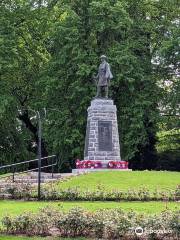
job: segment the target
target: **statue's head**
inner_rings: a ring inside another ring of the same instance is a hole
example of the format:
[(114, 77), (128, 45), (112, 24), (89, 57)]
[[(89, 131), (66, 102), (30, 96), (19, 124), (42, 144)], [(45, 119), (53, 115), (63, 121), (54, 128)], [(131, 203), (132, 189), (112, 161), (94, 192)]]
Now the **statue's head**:
[(100, 59), (101, 59), (102, 62), (107, 60), (107, 59), (106, 55), (101, 55)]

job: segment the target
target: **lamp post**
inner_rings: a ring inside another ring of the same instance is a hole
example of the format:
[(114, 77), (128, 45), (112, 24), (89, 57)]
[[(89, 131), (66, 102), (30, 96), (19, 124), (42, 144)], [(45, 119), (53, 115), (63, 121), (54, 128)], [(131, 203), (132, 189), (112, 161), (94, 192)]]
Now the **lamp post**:
[[(30, 108), (27, 108), (29, 109), (25, 109), (27, 110), (35, 113), (36, 118), (38, 122), (38, 200), (42, 199), (41, 198), (41, 167), (42, 151), (42, 119), (40, 111), (37, 111)], [(45, 120), (46, 116), (46, 108), (43, 108), (44, 112), (44, 117), (43, 117)]]
[[(41, 116), (40, 111), (36, 111), (38, 122), (38, 201), (42, 200), (41, 199), (41, 167), (42, 151), (42, 120)], [(44, 109), (44, 120), (46, 117), (46, 110), (44, 107), (43, 111)]]
[(42, 127), (41, 116), (39, 111), (37, 111), (38, 125), (38, 201), (40, 201), (41, 197), (41, 161), (42, 155), (41, 157), (42, 153), (41, 147), (42, 145), (41, 146), (42, 139), (41, 141), (42, 137)]

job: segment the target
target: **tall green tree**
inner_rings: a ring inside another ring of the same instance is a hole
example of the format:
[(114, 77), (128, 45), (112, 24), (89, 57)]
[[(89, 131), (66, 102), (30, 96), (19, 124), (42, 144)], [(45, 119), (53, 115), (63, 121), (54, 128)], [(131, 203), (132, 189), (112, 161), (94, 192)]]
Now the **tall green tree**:
[[(59, 150), (63, 158), (70, 159), (80, 156), (83, 158), (83, 149), (85, 133), (86, 119), (86, 110), (92, 98), (95, 94), (95, 88), (92, 82), (92, 74), (96, 72), (99, 60), (99, 56), (104, 53), (108, 55), (114, 75), (111, 87), (111, 96), (115, 101), (118, 108), (118, 118), (123, 159), (130, 160), (132, 168), (154, 168), (156, 164), (156, 152), (155, 148), (156, 138), (157, 124), (159, 113), (158, 103), (162, 97), (159, 86), (159, 80), (162, 79), (157, 68), (156, 60), (158, 55), (162, 60), (162, 56), (158, 53), (162, 51), (168, 30), (174, 25), (173, 21), (177, 18), (176, 1), (169, 5), (167, 1), (147, 1), (143, 0), (137, 1), (112, 1), (108, 0), (96, 1), (85, 0), (87, 1), (59, 1), (56, 7), (56, 13), (60, 15), (54, 26), (54, 33), (50, 50), (52, 58), (46, 76), (42, 81), (46, 88), (47, 104), (61, 110), (61, 113), (55, 112), (49, 117), (54, 119), (47, 127), (47, 133), (51, 132), (50, 142), (53, 143), (55, 149)], [(165, 64), (168, 68), (169, 61)]]
[[(24, 154), (30, 151), (36, 152), (33, 146), (37, 145), (37, 125), (28, 109), (40, 109), (46, 107), (48, 115), (44, 125), (43, 154), (54, 153), (59, 153), (61, 158), (66, 161), (83, 157), (87, 110), (91, 100), (95, 95), (96, 90), (91, 76), (96, 73), (100, 54), (106, 54), (111, 65), (114, 77), (112, 81), (110, 97), (114, 99), (118, 109), (118, 118), (122, 155), (123, 159), (130, 160), (130, 167), (137, 169), (150, 169), (156, 167), (156, 151), (155, 146), (160, 112), (165, 109), (168, 114), (177, 114), (178, 104), (178, 92), (179, 86), (177, 70), (178, 66), (178, 47), (177, 37), (179, 32), (178, 9), (178, 2), (174, 0), (99, 0), (79, 0), (75, 1), (67, 0), (38, 1), (32, 0), (5, 0), (0, 3), (1, 12), (0, 21), (1, 28), (0, 35), (0, 59), (1, 63), (0, 74), (0, 115), (0, 142), (1, 151), (5, 157), (8, 146), (13, 146), (11, 156), (20, 151), (16, 143), (20, 143)], [(170, 80), (171, 84), (167, 91), (166, 86)], [(6, 135), (11, 140), (7, 142)]]
[(54, 27), (54, 34), (50, 51), (52, 58), (47, 72), (41, 83), (46, 86), (47, 104), (52, 107), (60, 109), (61, 113), (52, 113), (51, 119), (54, 118), (47, 128), (47, 133), (51, 132), (49, 140), (54, 144), (55, 149), (59, 150), (64, 158), (71, 159), (79, 156), (83, 157), (83, 151), (86, 121), (86, 111), (91, 99), (95, 94), (95, 86), (93, 86), (92, 75), (96, 72), (99, 61), (99, 57), (102, 53), (106, 53), (109, 57), (114, 75), (114, 80), (112, 81), (111, 96), (115, 101), (118, 108), (120, 135), (123, 158), (128, 160), (134, 157), (137, 162), (137, 167), (151, 168), (153, 164), (149, 164), (145, 160), (154, 156), (155, 132), (155, 126), (157, 115), (157, 86), (152, 74), (152, 66), (151, 62), (152, 56), (150, 50), (150, 36), (151, 32), (149, 20), (146, 19), (147, 8), (144, 1), (137, 2), (113, 1), (103, 0), (105, 1), (60, 1), (56, 8), (59, 18)]
[[(8, 146), (5, 139), (12, 138), (14, 139), (12, 141), (8, 140), (10, 146), (9, 151), (12, 147), (14, 150), (11, 155), (11, 162), (14, 157), (14, 152), (21, 152), (20, 157), (21, 160), (31, 156), (32, 154), (26, 155), (28, 149), (31, 153), (36, 153), (37, 140), (37, 122), (31, 119), (33, 113), (29, 109), (38, 109), (40, 100), (36, 85), (41, 69), (47, 62), (49, 58), (49, 54), (46, 48), (46, 43), (49, 23), (48, 16), (49, 16), (47, 8), (36, 1), (10, 0), (7, 1), (1, 1), (0, 6), (1, 13), (0, 20), (0, 97), (1, 95), (0, 110), (1, 115), (0, 117), (2, 124), (0, 125), (2, 142), (1, 143), (1, 151), (3, 151), (5, 155)], [(43, 154), (48, 154), (43, 140)]]

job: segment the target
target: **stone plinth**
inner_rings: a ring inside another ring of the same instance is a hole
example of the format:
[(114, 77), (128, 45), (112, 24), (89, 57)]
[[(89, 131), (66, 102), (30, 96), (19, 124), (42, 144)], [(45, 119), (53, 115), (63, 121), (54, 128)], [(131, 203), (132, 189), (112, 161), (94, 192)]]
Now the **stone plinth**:
[(77, 174), (89, 173), (96, 172), (112, 172), (123, 171), (127, 172), (125, 171), (132, 171), (132, 169), (110, 169), (106, 168), (108, 169), (72, 169), (72, 173)]
[(91, 105), (88, 109), (87, 127), (86, 132), (86, 136), (84, 156), (84, 160), (99, 160), (106, 165), (106, 161), (121, 161), (120, 152), (119, 138), (117, 120), (117, 111), (116, 107), (113, 102), (113, 100), (107, 99), (98, 99), (98, 98), (91, 101)]

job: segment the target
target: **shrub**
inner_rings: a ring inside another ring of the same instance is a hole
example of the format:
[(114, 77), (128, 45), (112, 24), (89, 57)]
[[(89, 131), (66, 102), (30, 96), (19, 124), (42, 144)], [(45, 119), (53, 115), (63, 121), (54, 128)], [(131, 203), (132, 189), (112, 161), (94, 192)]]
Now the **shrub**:
[(42, 198), (48, 200), (65, 200), (72, 201), (76, 200), (87, 201), (119, 201), (123, 200), (130, 201), (153, 201), (166, 200), (173, 201), (179, 199), (180, 195), (179, 190), (179, 188), (173, 191), (160, 191), (156, 190), (153, 192), (149, 192), (151, 191), (146, 188), (135, 189), (131, 189), (124, 191), (114, 190), (108, 191), (103, 187), (102, 187), (95, 190), (88, 190), (81, 191), (80, 189), (76, 188), (60, 189), (56, 190), (55, 188), (50, 190), (46, 188), (42, 192)]
[(5, 192), (6, 192), (11, 195), (13, 199), (24, 199), (29, 200), (31, 198), (32, 194), (32, 188), (30, 184), (29, 183), (25, 184), (21, 184), (23, 183), (15, 185), (13, 184), (7, 185)]
[(175, 196), (175, 200), (178, 201), (180, 201), (180, 186), (179, 184), (176, 188), (174, 196)]
[(56, 210), (52, 208), (46, 207), (48, 208), (42, 208), (38, 214), (32, 214), (28, 212), (15, 217), (7, 216), (3, 217), (2, 223), (5, 227), (7, 233), (16, 234), (38, 235), (40, 235), (45, 236), (49, 234), (49, 229), (54, 226), (57, 221), (57, 217), (59, 219), (61, 214)]
[(64, 237), (75, 237), (79, 236), (84, 237), (89, 237), (99, 239), (129, 239), (133, 240), (138, 239), (133, 229), (136, 229), (139, 225), (144, 230), (143, 239), (162, 239), (166, 237), (169, 239), (179, 239), (180, 233), (179, 212), (175, 212), (167, 211), (157, 215), (148, 216), (143, 214), (139, 215), (133, 212), (126, 213), (119, 209), (109, 210), (100, 210), (94, 213), (90, 213), (80, 208), (74, 208), (67, 212), (60, 211), (47, 207), (48, 208), (41, 209), (39, 213), (33, 214), (25, 213), (16, 217), (12, 217), (8, 216), (4, 217), (2, 222), (4, 227), (5, 227), (6, 233), (20, 234), (35, 235), (42, 235), (40, 236), (50, 235), (50, 230), (54, 228), (58, 229), (59, 236)]
[(173, 213), (175, 214), (171, 214), (171, 218), (168, 224), (169, 224), (170, 229), (172, 229), (172, 230), (176, 235), (177, 239), (180, 239), (180, 211), (177, 212)]
[(60, 230), (62, 236), (68, 236), (72, 237), (81, 236), (85, 236), (89, 234), (89, 230), (91, 225), (91, 219), (89, 215), (83, 210), (82, 209), (77, 207), (72, 209), (66, 214), (59, 219), (57, 223), (57, 226)]
[(117, 209), (113, 210), (111, 210), (107, 211), (104, 227), (103, 237), (106, 239), (121, 239), (121, 238), (126, 236), (129, 231), (129, 230), (131, 227), (131, 223), (129, 218), (128, 215), (121, 210)]
[[(41, 198), (44, 200), (52, 200), (73, 201), (77, 200), (82, 201), (122, 201), (120, 200), (129, 201), (162, 201), (160, 200), (167, 201), (178, 201), (180, 198), (180, 186), (177, 186), (176, 190), (160, 191), (158, 189), (151, 191), (145, 187), (137, 189), (131, 189), (123, 191), (117, 190), (115, 189), (110, 191), (105, 189), (105, 186), (99, 185), (96, 190), (91, 190), (87, 189), (82, 192), (78, 187), (74, 188), (62, 189), (57, 189), (56, 186), (46, 186), (41, 189)], [(11, 194), (12, 198), (17, 199), (24, 199), (37, 198), (37, 190), (32, 188), (29, 184), (22, 184), (17, 186), (13, 185), (9, 185), (6, 190), (7, 193)]]
[(32, 228), (32, 219), (33, 219), (31, 214), (29, 213), (25, 213), (15, 217), (5, 216), (2, 221), (3, 224), (6, 228), (7, 233), (8, 233), (15, 234), (13, 233), (20, 234), (28, 234), (29, 232)]

